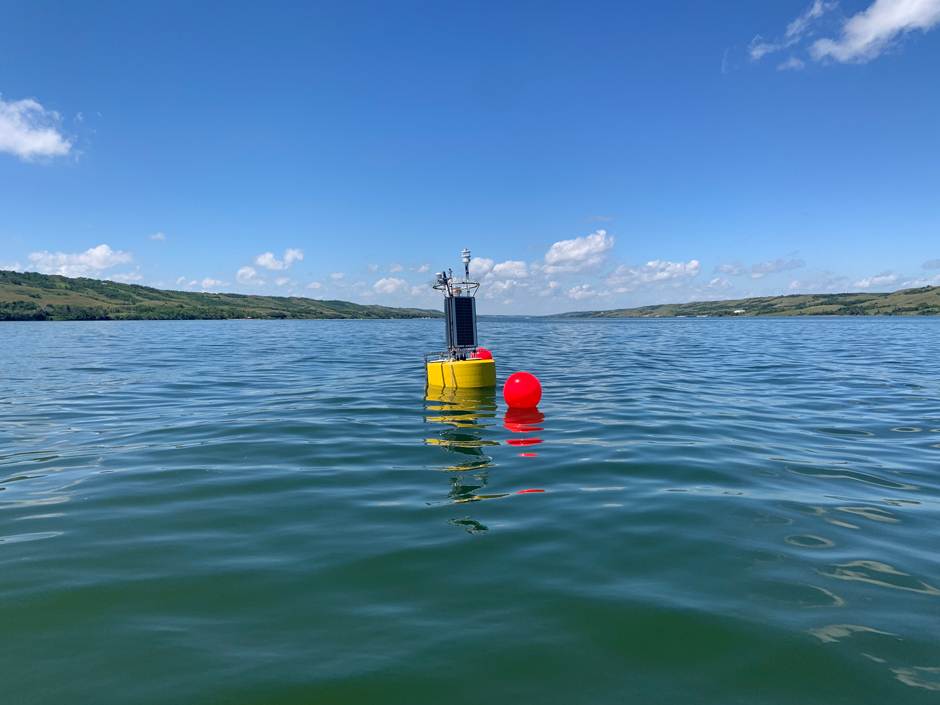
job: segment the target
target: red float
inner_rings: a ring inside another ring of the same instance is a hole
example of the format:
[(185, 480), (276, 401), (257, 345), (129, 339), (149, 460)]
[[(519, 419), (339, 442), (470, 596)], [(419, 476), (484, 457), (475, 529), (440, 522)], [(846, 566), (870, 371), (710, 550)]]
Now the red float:
[(540, 383), (534, 375), (526, 372), (517, 372), (509, 377), (504, 385), (503, 395), (506, 402), (511, 408), (528, 409), (536, 407), (541, 398), (542, 392)]
[(491, 352), (485, 348), (476, 348), (476, 352), (473, 354), (471, 359), (476, 359), (489, 360), (493, 359)]

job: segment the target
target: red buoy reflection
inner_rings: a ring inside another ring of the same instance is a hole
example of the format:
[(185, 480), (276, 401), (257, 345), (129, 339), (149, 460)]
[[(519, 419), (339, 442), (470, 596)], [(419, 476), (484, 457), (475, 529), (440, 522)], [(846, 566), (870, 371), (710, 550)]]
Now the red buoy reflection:
[(513, 433), (526, 433), (544, 430), (537, 425), (544, 422), (545, 416), (535, 408), (508, 408), (504, 417), (504, 426)]

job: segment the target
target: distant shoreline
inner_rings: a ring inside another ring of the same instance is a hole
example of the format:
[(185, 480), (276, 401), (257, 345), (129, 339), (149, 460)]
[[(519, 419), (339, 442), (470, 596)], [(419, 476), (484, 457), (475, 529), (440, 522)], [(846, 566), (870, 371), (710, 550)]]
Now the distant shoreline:
[(927, 316), (940, 315), (940, 287), (922, 287), (886, 293), (801, 294), (772, 297), (755, 297), (739, 300), (694, 302), (682, 304), (670, 304), (621, 309), (553, 314), (548, 318), (679, 318), (752, 317), (839, 316), (843, 317), (862, 316)]
[(186, 292), (90, 279), (0, 270), (0, 321), (165, 320), (334, 320), (443, 318), (440, 311), (411, 308), (398, 308), (375, 305), (362, 305), (344, 301), (325, 301), (308, 298)]
[[(440, 319), (444, 315), (439, 310), (363, 305), (339, 300), (323, 301), (310, 298), (186, 292), (90, 279), (0, 270), (0, 321), (168, 320), (331, 320), (390, 319)], [(571, 312), (547, 315), (507, 314), (480, 314), (481, 320), (503, 318), (719, 318), (774, 317), (932, 316), (940, 315), (940, 287), (922, 287), (882, 293), (807, 294), (657, 305), (623, 309)]]

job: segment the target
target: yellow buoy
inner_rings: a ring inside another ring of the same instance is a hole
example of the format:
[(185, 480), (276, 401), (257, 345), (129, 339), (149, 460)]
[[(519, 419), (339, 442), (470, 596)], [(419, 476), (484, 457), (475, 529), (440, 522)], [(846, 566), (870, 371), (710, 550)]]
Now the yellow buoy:
[(494, 359), (470, 359), (468, 360), (439, 360), (427, 362), (426, 369), (427, 382), (428, 388), (444, 388), (463, 389), (493, 387), (496, 385), (496, 372)]

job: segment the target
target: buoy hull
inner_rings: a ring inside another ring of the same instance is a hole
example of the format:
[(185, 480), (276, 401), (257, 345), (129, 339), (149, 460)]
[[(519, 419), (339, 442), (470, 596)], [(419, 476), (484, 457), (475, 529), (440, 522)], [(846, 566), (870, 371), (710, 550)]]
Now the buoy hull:
[(428, 388), (450, 388), (461, 389), (493, 387), (496, 385), (496, 369), (494, 360), (472, 359), (470, 360), (444, 361), (436, 361), (428, 362), (426, 369)]

